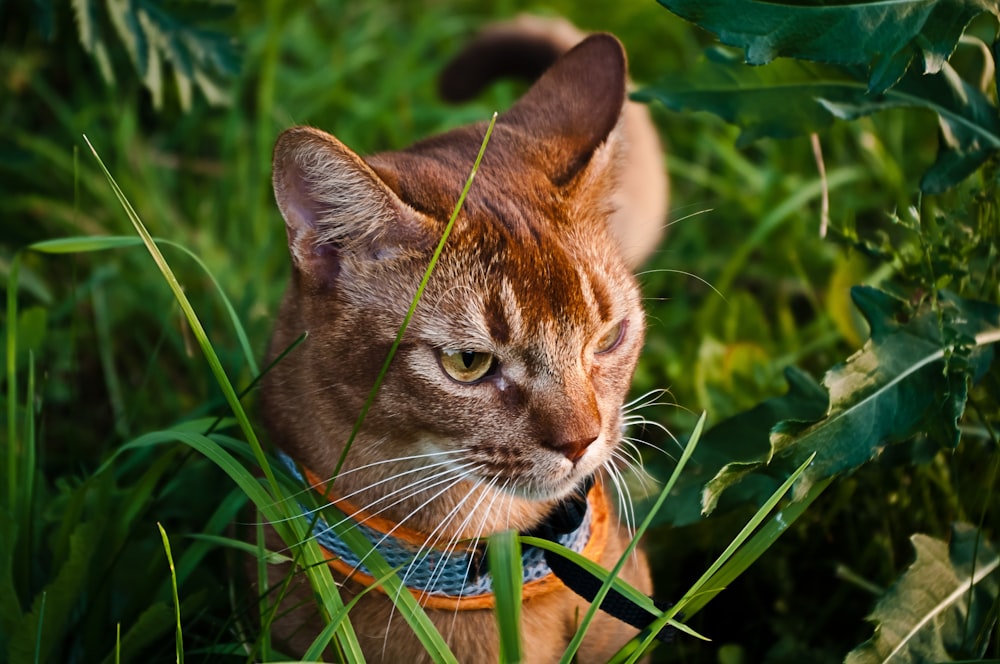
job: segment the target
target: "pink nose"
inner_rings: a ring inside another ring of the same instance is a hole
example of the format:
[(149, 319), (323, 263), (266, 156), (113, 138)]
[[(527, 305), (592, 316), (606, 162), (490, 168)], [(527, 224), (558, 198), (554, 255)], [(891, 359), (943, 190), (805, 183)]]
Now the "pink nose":
[(597, 440), (598, 435), (588, 435), (584, 437), (572, 439), (567, 438), (551, 441), (548, 446), (561, 453), (568, 459), (575, 464), (585, 453), (587, 449), (593, 442)]

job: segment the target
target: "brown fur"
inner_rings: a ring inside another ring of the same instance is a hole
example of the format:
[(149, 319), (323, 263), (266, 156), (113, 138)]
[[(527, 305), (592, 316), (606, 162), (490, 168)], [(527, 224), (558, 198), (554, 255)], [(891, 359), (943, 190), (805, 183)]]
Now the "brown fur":
[[(422, 508), (429, 492), (406, 497), (381, 515), (447, 541), (536, 526), (552, 506), (587, 476), (600, 471), (621, 437), (621, 408), (643, 340), (644, 320), (632, 269), (643, 256), (622, 226), (622, 172), (628, 172), (624, 53), (614, 37), (597, 34), (562, 58), (498, 121), (479, 172), (393, 363), (349, 455), (334, 490), (362, 506), (414, 481), (415, 474), (376, 484), (421, 464), (403, 457), (430, 451), (461, 451), (462, 461), (477, 465), (478, 484), (462, 478)], [(458, 129), (400, 151), (361, 158), (330, 135), (304, 126), (290, 129), (279, 137), (274, 154), (274, 191), (286, 224), (294, 271), (277, 320), (270, 353), (273, 358), (307, 330), (308, 339), (273, 369), (262, 386), (261, 409), (274, 443), (321, 477), (329, 478), (465, 182), (486, 128), (483, 124)], [(522, 624), (528, 662), (556, 662), (588, 606), (566, 589), (525, 601)], [(370, 592), (350, 615), (367, 657), (387, 661), (423, 661), (423, 651), (386, 596)], [(495, 619), (491, 611), (432, 611), (427, 611), (461, 661), (497, 662)], [(293, 652), (302, 652), (321, 628), (307, 584), (297, 579), (288, 606), (301, 605), (273, 626)], [(436, 354), (445, 349), (490, 352), (499, 360), (497, 373), (477, 384), (460, 384), (443, 373)], [(601, 613), (588, 635), (577, 661), (603, 662), (635, 632)], [(651, 583), (641, 554), (624, 567), (623, 578), (648, 593)], [(613, 533), (601, 563), (611, 568), (629, 540), (620, 528)], [(597, 342), (624, 319), (622, 342), (607, 352), (597, 352)], [(279, 584), (290, 570), (274, 565), (270, 581)], [(663, 182), (661, 169), (649, 177), (654, 187)], [(398, 461), (359, 470), (365, 464), (393, 459)], [(271, 532), (269, 547), (285, 548)]]

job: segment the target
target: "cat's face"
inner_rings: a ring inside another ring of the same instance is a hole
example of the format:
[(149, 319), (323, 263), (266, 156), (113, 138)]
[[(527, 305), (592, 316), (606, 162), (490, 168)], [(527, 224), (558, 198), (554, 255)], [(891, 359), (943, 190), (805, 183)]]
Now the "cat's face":
[[(624, 62), (618, 43), (607, 38), (558, 63), (512, 110), (500, 117), (479, 172), (349, 458), (348, 469), (396, 458), (383, 472), (400, 473), (435, 461), (447, 472), (523, 498), (546, 501), (563, 496), (609, 461), (621, 434), (621, 408), (643, 339), (644, 323), (638, 290), (612, 223), (617, 153), (614, 132), (624, 99)], [(403, 320), (475, 158), (486, 126), (459, 129), (399, 152), (360, 158), (328, 134), (305, 128), (290, 129), (279, 140), (275, 154), (275, 192), (287, 224), (294, 271), (272, 345), (273, 356), (307, 329), (310, 337), (276, 368), (264, 387), (266, 415), (280, 444), (322, 475), (333, 467)]]

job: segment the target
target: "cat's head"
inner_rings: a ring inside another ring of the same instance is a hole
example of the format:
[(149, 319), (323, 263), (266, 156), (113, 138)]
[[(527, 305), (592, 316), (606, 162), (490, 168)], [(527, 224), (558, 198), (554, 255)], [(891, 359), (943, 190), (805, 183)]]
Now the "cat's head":
[[(426, 464), (533, 501), (560, 498), (607, 462), (621, 435), (621, 409), (644, 337), (644, 322), (639, 295), (613, 208), (623, 152), (618, 126), (625, 98), (625, 58), (619, 42), (609, 35), (594, 35), (563, 57), (510, 110), (500, 115), (479, 171), (349, 457), (347, 469), (397, 458), (377, 471), (385, 476)], [(276, 443), (322, 476), (332, 471), (415, 294), (476, 157), (486, 126), (480, 123), (425, 140), (406, 150), (362, 158), (327, 133), (304, 127), (290, 129), (279, 137), (274, 154), (274, 192), (286, 224), (294, 274), (277, 323), (271, 354), (275, 357), (305, 331), (309, 338), (279, 363), (264, 383), (263, 410)]]

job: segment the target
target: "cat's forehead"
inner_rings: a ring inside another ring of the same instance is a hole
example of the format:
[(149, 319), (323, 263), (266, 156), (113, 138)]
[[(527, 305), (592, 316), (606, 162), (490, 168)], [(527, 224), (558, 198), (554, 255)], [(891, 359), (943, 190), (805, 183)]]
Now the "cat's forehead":
[(607, 248), (580, 238), (560, 237), (551, 232), (525, 238), (488, 218), (472, 220), (463, 217), (443, 254), (428, 291), (432, 321), (425, 321), (433, 342), (443, 346), (456, 345), (486, 350), (546, 348), (548, 353), (557, 354), (572, 350), (586, 343), (609, 324), (627, 317), (637, 309), (637, 293), (631, 276)]

